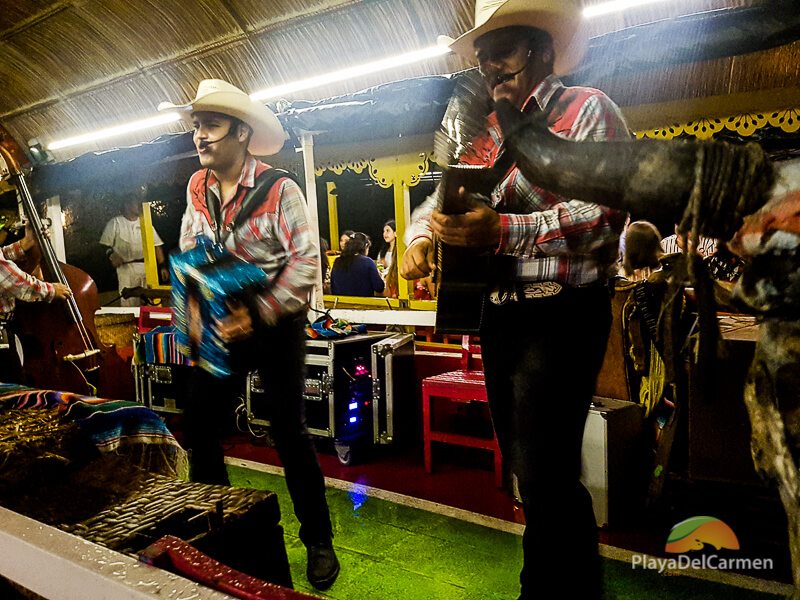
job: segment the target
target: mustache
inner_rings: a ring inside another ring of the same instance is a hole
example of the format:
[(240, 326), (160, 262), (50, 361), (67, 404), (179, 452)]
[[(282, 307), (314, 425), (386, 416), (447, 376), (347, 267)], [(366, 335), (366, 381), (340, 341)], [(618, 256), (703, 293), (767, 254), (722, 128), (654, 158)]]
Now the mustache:
[(515, 72), (498, 74), (491, 82), (492, 89), (498, 86), (514, 79), (521, 73), (524, 71), (527, 66), (527, 64)]

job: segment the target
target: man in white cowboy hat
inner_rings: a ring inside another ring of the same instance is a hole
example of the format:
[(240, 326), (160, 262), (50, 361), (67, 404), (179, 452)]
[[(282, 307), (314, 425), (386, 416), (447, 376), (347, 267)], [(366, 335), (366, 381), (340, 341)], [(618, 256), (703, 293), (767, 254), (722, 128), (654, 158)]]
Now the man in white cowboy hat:
[[(248, 192), (270, 167), (253, 156), (275, 155), (283, 146), (286, 136), (275, 115), (263, 105), (251, 100), (247, 94), (223, 80), (207, 80), (200, 82), (195, 99), (184, 105), (161, 103), (159, 110), (177, 110), (194, 128), (194, 140), (202, 168), (190, 178), (187, 191), (187, 206), (182, 223), (180, 247), (184, 252), (194, 246), (198, 234), (220, 240), (230, 252), (264, 269), (271, 286), (256, 298), (257, 315), (240, 306), (234, 307), (230, 316), (214, 324), (229, 343), (248, 341), (255, 345), (260, 378), (269, 389), (268, 415), (296, 514), (301, 525), (299, 534), (308, 551), (307, 578), (317, 589), (326, 589), (334, 583), (340, 567), (332, 545), (333, 535), (322, 474), (315, 450), (307, 430), (303, 405), (306, 307), (319, 264), (319, 253), (302, 191), (290, 177), (280, 177), (257, 203), (245, 220), (237, 225), (236, 217)], [(195, 367), (185, 417), (186, 442), (191, 452), (193, 478), (209, 483), (228, 484), (221, 443), (220, 423), (225, 422), (224, 400), (237, 394), (237, 382), (213, 376)], [(207, 198), (220, 209), (209, 213)]]
[[(436, 211), (436, 197), (431, 197), (415, 214), (401, 273), (406, 278), (425, 277), (433, 268), (432, 233), (450, 245), (492, 248), (512, 265), (487, 294), (480, 339), (493, 422), (505, 460), (518, 479), (527, 525), (523, 540), (524, 562), (521, 574), (521, 598), (546, 597), (553, 579), (558, 579), (578, 597), (599, 597), (603, 590), (597, 546), (597, 532), (590, 494), (580, 482), (583, 430), (596, 378), (603, 360), (611, 319), (609, 294), (604, 284), (613, 273), (625, 215), (598, 205), (557, 196), (528, 182), (509, 160), (507, 173), (490, 197), (473, 204), (465, 214), (448, 216)], [(585, 43), (578, 34), (581, 16), (578, 4), (567, 0), (477, 0), (475, 27), (455, 40), (445, 40), (455, 53), (475, 58), (493, 101), (506, 100), (525, 113), (544, 112), (551, 132), (566, 139), (596, 141), (628, 137), (628, 129), (617, 107), (599, 90), (564, 86), (557, 75), (567, 73), (579, 63)], [(492, 167), (502, 154), (502, 134), (495, 113), (488, 115), (486, 132), (471, 142), (471, 152), (460, 161)]]

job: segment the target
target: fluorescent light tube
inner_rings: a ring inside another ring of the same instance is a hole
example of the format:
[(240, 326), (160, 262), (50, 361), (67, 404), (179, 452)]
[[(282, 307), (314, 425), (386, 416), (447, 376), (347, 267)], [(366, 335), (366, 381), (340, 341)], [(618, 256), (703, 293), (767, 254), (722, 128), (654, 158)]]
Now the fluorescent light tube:
[(48, 144), (47, 150), (55, 150), (89, 142), (107, 138), (165, 124), (179, 120), (180, 116), (176, 112), (171, 112), (140, 120), (135, 121), (120, 125), (99, 130), (85, 134), (56, 141)]
[(615, 0), (584, 8), (583, 15), (586, 18), (590, 18), (611, 13), (623, 11), (627, 9), (663, 1), (666, 0)]
[[(449, 48), (442, 46), (433, 46), (427, 48), (309, 78), (261, 90), (249, 95), (255, 101), (261, 101), (320, 86), (423, 61), (449, 53)], [(178, 113), (165, 113), (157, 116), (128, 123), (53, 142), (47, 145), (47, 150), (56, 150), (157, 126), (179, 120)]]

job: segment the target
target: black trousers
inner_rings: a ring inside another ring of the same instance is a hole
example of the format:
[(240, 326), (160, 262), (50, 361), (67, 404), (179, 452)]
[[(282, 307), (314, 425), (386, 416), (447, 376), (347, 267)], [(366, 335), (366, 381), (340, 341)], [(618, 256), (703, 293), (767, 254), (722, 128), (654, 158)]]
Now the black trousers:
[(602, 579), (597, 546), (598, 538), (591, 497), (580, 481), (582, 437), (597, 375), (602, 364), (611, 322), (609, 291), (602, 287), (567, 289), (553, 297), (512, 302), (500, 307), (487, 302), (481, 334), (481, 344), (488, 395), (493, 422), (504, 459), (517, 476), (527, 525), (523, 537), (524, 560), (521, 575), (521, 598), (545, 598), (544, 591), (556, 580), (578, 598), (599, 598), (602, 594)]
[(5, 332), (4, 339), (8, 346), (7, 348), (0, 348), (0, 382), (5, 383), (22, 383), (22, 367), (16, 345), (17, 340), (14, 331), (13, 323), (8, 322), (3, 322), (0, 326)]
[[(307, 430), (303, 398), (305, 370), (305, 319), (302, 314), (281, 319), (275, 326), (262, 328), (253, 341), (253, 351), (262, 383), (268, 391), (269, 399), (266, 417), (271, 421), (273, 438), (285, 471), (285, 477), (296, 515), (301, 525), (299, 535), (305, 545), (328, 544), (332, 538), (332, 528), (325, 494), (324, 479), (313, 443)], [(193, 480), (213, 484), (228, 484), (221, 441), (227, 424), (231, 422), (231, 411), (233, 396), (240, 394), (241, 378), (217, 378), (199, 368), (194, 368), (190, 385), (190, 394), (184, 414), (185, 443), (190, 452), (190, 460)]]

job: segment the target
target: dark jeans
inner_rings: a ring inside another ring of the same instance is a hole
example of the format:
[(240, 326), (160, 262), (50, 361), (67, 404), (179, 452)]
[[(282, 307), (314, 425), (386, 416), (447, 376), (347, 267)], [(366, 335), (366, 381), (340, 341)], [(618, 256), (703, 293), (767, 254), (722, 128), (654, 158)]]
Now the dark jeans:
[(544, 591), (555, 584), (567, 585), (571, 596), (582, 598), (599, 598), (602, 587), (597, 531), (590, 494), (580, 482), (583, 431), (598, 372), (602, 364), (611, 322), (609, 291), (602, 287), (568, 289), (553, 297), (512, 302), (502, 306), (487, 303), (481, 335), (481, 344), (487, 388), (493, 422), (505, 461), (517, 476), (527, 525), (523, 537), (524, 560), (521, 575), (521, 598), (545, 598)]
[[(266, 417), (271, 421), (273, 438), (285, 471), (285, 477), (296, 515), (301, 525), (299, 535), (304, 544), (328, 544), (332, 538), (332, 528), (325, 493), (324, 480), (313, 443), (307, 430), (303, 398), (305, 369), (305, 320), (302, 315), (282, 319), (278, 324), (260, 330), (254, 342), (253, 351), (257, 357), (257, 366), (263, 385), (270, 391)], [(191, 451), (192, 480), (215, 484), (228, 484), (221, 441), (227, 423), (231, 421), (230, 409), (232, 396), (240, 394), (241, 378), (217, 378), (199, 368), (194, 368), (190, 387), (190, 395), (184, 412), (186, 445)]]

